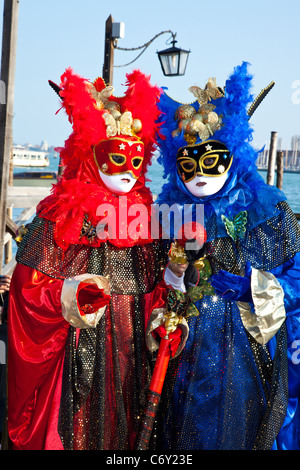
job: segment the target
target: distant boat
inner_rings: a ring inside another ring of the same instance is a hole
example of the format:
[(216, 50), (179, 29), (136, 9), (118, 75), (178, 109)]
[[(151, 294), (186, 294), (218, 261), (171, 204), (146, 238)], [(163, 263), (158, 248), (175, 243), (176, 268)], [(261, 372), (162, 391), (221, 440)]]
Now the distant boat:
[(25, 149), (13, 148), (13, 167), (46, 167), (50, 164), (49, 160), (47, 156), (47, 152)]
[(57, 179), (57, 174), (56, 172), (36, 171), (27, 171), (25, 172), (20, 172), (16, 173), (13, 175), (13, 179), (22, 180), (27, 179), (25, 180), (40, 179)]

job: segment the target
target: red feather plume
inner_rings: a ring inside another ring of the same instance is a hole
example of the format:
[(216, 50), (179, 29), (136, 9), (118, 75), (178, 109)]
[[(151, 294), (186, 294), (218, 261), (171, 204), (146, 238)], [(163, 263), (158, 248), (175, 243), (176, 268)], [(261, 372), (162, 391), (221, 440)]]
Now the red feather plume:
[[(103, 117), (104, 111), (97, 108), (95, 100), (89, 90), (89, 81), (74, 73), (69, 67), (61, 77), (60, 90), (59, 94), (62, 99), (62, 106), (66, 112), (73, 129), (73, 133), (65, 143), (65, 149), (60, 149), (63, 165), (73, 171), (81, 162), (92, 158), (91, 147), (100, 141), (107, 138), (105, 123)], [(136, 70), (126, 76), (126, 91), (123, 97), (110, 96), (110, 101), (117, 101), (121, 107), (121, 112), (130, 111), (133, 117), (141, 120), (142, 128), (138, 135), (145, 145), (144, 173), (150, 161), (155, 147), (156, 137), (159, 130), (156, 122), (159, 115), (157, 106), (162, 90), (150, 83), (150, 76), (146, 76), (140, 70)], [(92, 83), (97, 91), (102, 91), (106, 86), (103, 78), (99, 77)]]
[(142, 124), (142, 128), (138, 135), (144, 143), (145, 147), (144, 172), (150, 162), (152, 154), (154, 150), (157, 136), (159, 129), (157, 122), (159, 115), (159, 111), (157, 106), (162, 90), (158, 87), (151, 84), (150, 79), (151, 77), (144, 74), (139, 70), (134, 70), (133, 72), (126, 75), (126, 83), (127, 89), (123, 97), (119, 98), (115, 97), (111, 97), (111, 100), (116, 101), (121, 105), (123, 111), (127, 110), (131, 112), (134, 119), (136, 118), (141, 120)]

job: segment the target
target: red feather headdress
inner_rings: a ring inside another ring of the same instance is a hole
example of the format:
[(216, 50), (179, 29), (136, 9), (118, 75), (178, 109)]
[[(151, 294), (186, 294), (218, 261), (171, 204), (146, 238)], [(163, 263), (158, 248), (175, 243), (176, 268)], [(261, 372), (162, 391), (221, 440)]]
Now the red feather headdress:
[[(112, 88), (106, 85), (101, 77), (92, 82), (74, 73), (69, 67), (62, 76), (60, 86), (55, 88), (62, 100), (62, 106), (67, 114), (73, 130), (64, 147), (59, 149), (63, 173), (58, 183), (54, 185), (50, 196), (41, 201), (37, 209), (40, 216), (55, 222), (55, 233), (57, 243), (64, 248), (74, 243), (92, 243), (80, 237), (80, 231), (84, 219), (88, 219), (91, 224), (96, 225), (98, 221), (96, 214), (97, 208), (101, 202), (110, 203), (116, 206), (118, 199), (105, 186), (100, 179), (98, 169), (93, 158), (93, 147), (102, 141), (110, 138), (115, 131), (121, 137), (130, 140), (133, 136), (141, 141), (144, 146), (144, 156), (142, 172), (133, 188), (127, 195), (128, 205), (139, 202), (148, 206), (152, 203), (152, 197), (149, 189), (145, 187), (145, 173), (155, 149), (156, 140), (159, 129), (157, 122), (159, 114), (157, 105), (162, 91), (156, 86), (151, 85), (150, 79), (138, 70), (126, 75), (126, 91), (123, 97), (114, 97)], [(126, 135), (122, 134), (122, 123), (117, 122), (124, 116), (129, 118)], [(142, 240), (127, 240), (128, 247)], [(96, 239), (91, 242), (98, 245), (102, 240)], [(119, 240), (110, 240), (115, 244), (119, 244)], [(115, 115), (116, 107), (119, 114)], [(123, 239), (120, 243), (125, 244)]]

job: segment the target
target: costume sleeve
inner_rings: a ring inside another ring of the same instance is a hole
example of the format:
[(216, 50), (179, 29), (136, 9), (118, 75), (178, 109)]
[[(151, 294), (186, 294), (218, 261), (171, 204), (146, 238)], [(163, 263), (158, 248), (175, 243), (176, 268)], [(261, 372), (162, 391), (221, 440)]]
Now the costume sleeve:
[[(273, 288), (268, 292), (265, 284), (265, 293), (263, 288), (260, 289), (263, 303), (269, 297), (268, 306), (266, 303), (266, 320), (269, 316), (269, 332), (266, 327), (264, 332), (259, 331), (262, 338), (265, 334), (269, 334), (271, 330), (275, 333), (267, 340), (268, 348), (273, 358), (276, 348), (276, 326), (283, 323), (280, 319), (281, 315), (278, 311), (284, 312), (287, 335), (288, 380), (288, 402), (287, 411), (284, 423), (278, 436), (276, 442), (277, 448), (281, 450), (300, 450), (300, 409), (299, 405), (300, 389), (300, 376), (299, 372), (300, 362), (300, 252), (283, 264), (265, 274), (270, 279), (274, 281)], [(257, 331), (262, 324), (267, 325), (262, 321), (259, 325), (255, 314), (250, 312), (252, 316), (252, 321)], [(276, 302), (272, 297), (273, 293), (277, 298)], [(249, 327), (249, 318), (251, 323), (251, 317), (248, 317), (247, 323)], [(283, 294), (280, 294), (279, 286)]]
[(10, 298), (8, 325), (9, 344), (8, 377), (8, 430), (14, 449), (30, 450), (43, 449), (45, 444), (45, 440), (49, 438), (49, 424), (51, 417), (54, 397), (60, 396), (59, 383), (69, 325), (79, 328), (95, 327), (105, 310), (110, 298), (108, 294), (108, 279), (87, 274), (64, 280), (52, 278), (36, 270), (17, 263), (12, 279), (9, 298)]
[[(283, 450), (300, 450), (300, 409), (299, 405), (300, 389), (300, 294), (300, 253), (298, 253), (283, 265), (271, 271), (276, 277), (282, 286), (284, 293), (284, 301), (286, 313), (287, 341), (288, 367), (288, 379), (289, 395), (287, 412), (285, 420), (278, 437), (277, 442), (278, 449)], [(271, 341), (269, 346), (270, 352), (275, 346), (275, 341)]]
[(268, 343), (276, 334), (286, 319), (286, 314), (284, 302), (284, 291), (277, 278), (273, 273), (252, 268), (250, 286), (251, 284), (251, 292), (252, 302), (237, 301), (238, 306), (243, 324), (245, 328), (257, 342), (263, 345)]
[(62, 365), (64, 355), (64, 351), (69, 325), (63, 317), (60, 298), (63, 281), (51, 278), (27, 266), (17, 264), (12, 278), (9, 297), (8, 326), (8, 428), (9, 436), (13, 444), (13, 449), (28, 450), (42, 449), (45, 441), (51, 406)]
[(61, 293), (62, 315), (70, 324), (76, 328), (95, 328), (103, 315), (110, 300), (110, 291), (108, 278), (91, 274), (83, 274), (64, 280)]

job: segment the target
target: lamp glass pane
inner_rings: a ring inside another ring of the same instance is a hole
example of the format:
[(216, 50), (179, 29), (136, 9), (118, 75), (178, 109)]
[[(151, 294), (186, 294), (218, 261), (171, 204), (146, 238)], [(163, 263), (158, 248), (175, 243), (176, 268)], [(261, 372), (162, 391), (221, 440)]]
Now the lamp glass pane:
[(177, 51), (176, 52), (172, 52), (168, 57), (169, 61), (170, 74), (173, 75), (177, 75), (178, 73), (179, 59), (179, 55)]
[(179, 69), (178, 71), (179, 75), (184, 75), (186, 68), (188, 58), (189, 54), (189, 51), (187, 51), (181, 50), (180, 53)]
[(164, 55), (165, 54), (160, 54), (159, 57), (164, 74), (164, 75), (168, 75), (170, 74), (170, 70), (169, 65), (168, 56)]
[(165, 75), (167, 76), (174, 75), (178, 75), (179, 59), (179, 55), (178, 51), (170, 51), (172, 52), (164, 53), (159, 55), (162, 67)]

